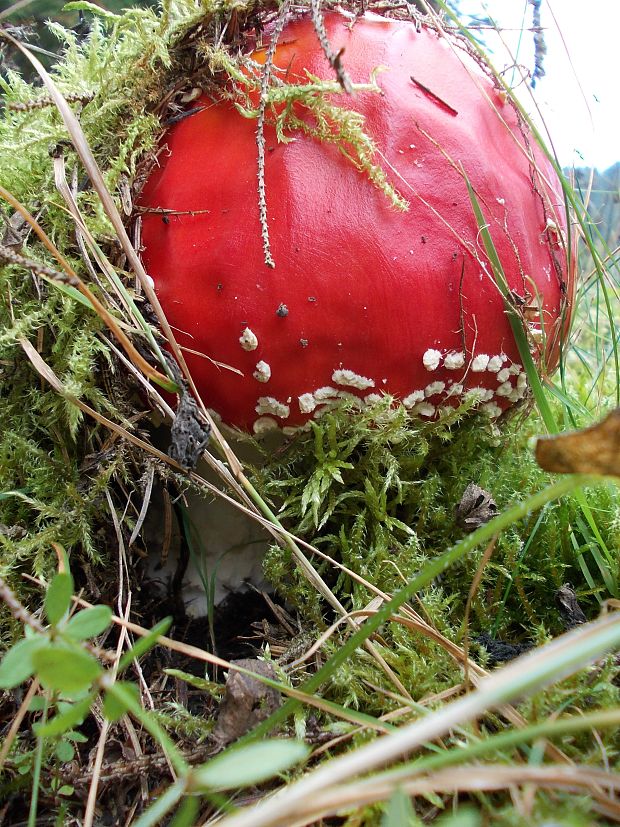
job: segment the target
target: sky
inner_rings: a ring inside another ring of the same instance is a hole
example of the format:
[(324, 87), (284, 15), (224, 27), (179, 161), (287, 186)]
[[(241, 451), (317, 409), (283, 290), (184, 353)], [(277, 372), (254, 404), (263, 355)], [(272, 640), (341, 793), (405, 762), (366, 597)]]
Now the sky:
[[(544, 118), (561, 165), (594, 166), (603, 170), (620, 160), (620, 0), (541, 0), (541, 23), (547, 48), (544, 64), (546, 75), (536, 82), (535, 97), (544, 112)], [(532, 70), (534, 66), (533, 34), (523, 30), (531, 27), (533, 7), (528, 0), (460, 0), (459, 7), (464, 14), (484, 14), (493, 18), (503, 31), (502, 36), (518, 57), (517, 62)], [(490, 31), (481, 32), (497, 69), (502, 69), (514, 62), (506, 53), (499, 38)], [(520, 99), (529, 113), (534, 115), (534, 107), (528, 91), (523, 85)], [(514, 74), (509, 70), (505, 77), (510, 80)]]

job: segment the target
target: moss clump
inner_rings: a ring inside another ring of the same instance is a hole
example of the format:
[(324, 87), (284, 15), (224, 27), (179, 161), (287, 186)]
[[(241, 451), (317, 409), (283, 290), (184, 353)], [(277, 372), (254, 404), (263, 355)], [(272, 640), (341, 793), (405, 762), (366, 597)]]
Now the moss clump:
[[(392, 592), (422, 569), (425, 563), (456, 542), (464, 534), (455, 521), (455, 509), (470, 481), (489, 491), (500, 511), (542, 488), (551, 478), (535, 464), (529, 442), (544, 427), (533, 415), (525, 422), (513, 419), (500, 430), (483, 416), (455, 413), (440, 422), (424, 424), (387, 399), (353, 417), (344, 412), (330, 412), (314, 424), (310, 440), (294, 441), (267, 459), (265, 468), (257, 474), (257, 484), (264, 490), (291, 531), (308, 540), (382, 591)], [(591, 505), (610, 554), (608, 571), (600, 572), (585, 546), (591, 541), (577, 502), (571, 498), (551, 506), (500, 535), (473, 602), (474, 629), (522, 639), (539, 623), (556, 632), (563, 628), (552, 595), (564, 582), (583, 583), (584, 569), (588, 571), (590, 610), (595, 611), (598, 601), (607, 594), (605, 574), (611, 575), (618, 544), (618, 500), (612, 484), (592, 492)], [(483, 551), (448, 571), (429, 593), (429, 609), (440, 626), (460, 625), (468, 592), (462, 585), (471, 583)], [(322, 610), (317, 597), (291, 570), (290, 559), (275, 547), (266, 562), (268, 576), (285, 591), (287, 599), (318, 618)], [(373, 596), (367, 587), (341, 572), (331, 575), (333, 589), (355, 609), (362, 609)], [(325, 576), (332, 570), (326, 562), (320, 566)], [(575, 555), (575, 544), (582, 550), (582, 559)]]

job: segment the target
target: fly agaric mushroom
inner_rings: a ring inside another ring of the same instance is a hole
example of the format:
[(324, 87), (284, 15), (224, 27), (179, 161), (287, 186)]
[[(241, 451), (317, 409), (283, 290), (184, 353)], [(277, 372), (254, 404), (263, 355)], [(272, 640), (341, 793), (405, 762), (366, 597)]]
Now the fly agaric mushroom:
[[(497, 416), (526, 394), (526, 379), (500, 291), (485, 253), (467, 186), (468, 179), (483, 212), (514, 301), (528, 331), (533, 355), (544, 371), (554, 369), (565, 330), (573, 280), (567, 254), (565, 209), (559, 180), (511, 100), (473, 61), (461, 42), (433, 29), (369, 14), (353, 21), (341, 13), (326, 13), (325, 28), (334, 54), (340, 53), (353, 84), (368, 84), (374, 76), (378, 89), (330, 95), (324, 122), (300, 95), (288, 114), (298, 119), (286, 142), (278, 139), (274, 120), (283, 115), (283, 104), (267, 106), (264, 130), (266, 220), (261, 228), (257, 181), (257, 122), (238, 113), (230, 86), (222, 100), (204, 96), (191, 105), (197, 110), (171, 127), (141, 196), (143, 257), (171, 325), (176, 329), (194, 379), (206, 405), (219, 413), (225, 423), (257, 433), (275, 427), (293, 430), (344, 398), (369, 403), (386, 391), (421, 417), (431, 417), (473, 394), (487, 414)], [(279, 87), (335, 79), (309, 18), (304, 15), (286, 25), (272, 60)], [(351, 161), (371, 151), (342, 130), (338, 115), (347, 109), (363, 115), (363, 131), (377, 146), (370, 170), (384, 170), (385, 184)], [(256, 81), (249, 101), (258, 108), (260, 75), (247, 74)], [(405, 210), (390, 202), (389, 187), (409, 203)], [(267, 236), (276, 269), (268, 266), (263, 242)], [(252, 60), (265, 63), (265, 50), (256, 50)], [(322, 130), (323, 141), (307, 133)]]

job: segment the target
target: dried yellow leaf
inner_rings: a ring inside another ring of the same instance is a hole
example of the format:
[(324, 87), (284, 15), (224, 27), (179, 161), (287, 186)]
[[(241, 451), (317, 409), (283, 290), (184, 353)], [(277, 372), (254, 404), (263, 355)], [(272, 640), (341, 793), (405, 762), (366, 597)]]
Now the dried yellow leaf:
[(575, 473), (620, 476), (620, 408), (617, 408), (599, 423), (585, 429), (548, 437), (542, 437), (537, 440), (535, 454), (537, 462), (544, 470), (555, 473)]

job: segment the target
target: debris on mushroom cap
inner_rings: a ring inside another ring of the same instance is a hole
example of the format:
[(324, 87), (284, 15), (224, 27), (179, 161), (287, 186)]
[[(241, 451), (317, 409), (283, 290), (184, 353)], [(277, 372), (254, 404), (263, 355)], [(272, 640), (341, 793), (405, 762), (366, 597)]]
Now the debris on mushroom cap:
[(447, 354), (444, 359), (444, 366), (449, 370), (456, 370), (463, 367), (465, 363), (466, 357), (465, 353), (461, 351), (457, 352), (451, 352)]
[(271, 368), (269, 364), (262, 360), (256, 364), (255, 370), (253, 374), (254, 378), (258, 381), (264, 383), (268, 382), (271, 377)]
[(239, 337), (239, 341), (243, 349), (249, 351), (255, 350), (258, 346), (258, 340), (256, 336), (252, 330), (247, 326), (243, 331), (242, 335)]
[[(353, 21), (338, 12), (325, 13), (325, 26), (333, 52), (341, 54), (353, 83), (368, 85), (351, 96), (330, 94), (328, 106), (339, 107), (353, 137), (346, 156), (332, 143), (284, 126), (285, 141), (279, 141), (269, 106), (264, 123), (266, 220), (261, 224), (257, 190), (257, 122), (241, 116), (235, 106), (258, 107), (259, 69), (249, 99), (229, 100), (234, 89), (173, 125), (141, 196), (143, 257), (167, 316), (176, 331), (195, 381), (207, 406), (220, 412), (223, 421), (257, 433), (269, 428), (294, 429), (341, 403), (372, 404), (385, 392), (402, 401), (412, 415), (433, 419), (448, 407), (472, 400), (493, 418), (527, 395), (527, 382), (499, 289), (481, 242), (463, 170), (480, 203), (511, 293), (524, 302), (523, 316), (532, 353), (549, 373), (556, 364), (571, 299), (573, 274), (567, 263), (565, 212), (559, 180), (509, 100), (469, 57), (462, 43), (423, 26), (367, 14)], [(307, 16), (286, 24), (273, 63), (285, 71), (277, 83), (307, 84), (312, 76), (333, 82), (334, 74)], [(317, 125), (317, 114), (300, 99), (294, 114), (310, 130)], [(367, 165), (355, 162), (355, 135), (374, 140), (377, 152), (362, 138)], [(175, 210), (175, 220), (163, 226), (158, 217), (162, 209)], [(345, 113), (345, 109), (363, 115), (363, 133)], [(265, 236), (276, 268), (266, 264)], [(255, 63), (265, 63), (264, 49), (251, 55)], [(535, 318), (526, 319), (530, 302), (536, 305)], [(380, 92), (369, 89), (373, 77)]]

